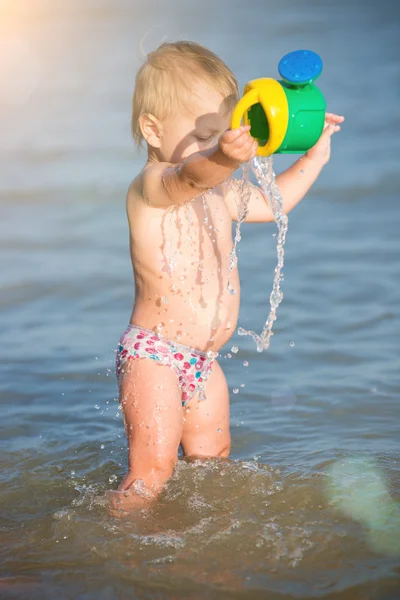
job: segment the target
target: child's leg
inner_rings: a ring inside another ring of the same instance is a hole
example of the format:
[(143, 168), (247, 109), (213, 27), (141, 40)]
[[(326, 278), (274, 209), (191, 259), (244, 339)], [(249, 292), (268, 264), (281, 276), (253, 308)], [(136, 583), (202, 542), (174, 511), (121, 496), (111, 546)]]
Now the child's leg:
[[(119, 493), (109, 493), (108, 497), (112, 500), (114, 509), (127, 510), (142, 506), (150, 500), (155, 498), (171, 475), (177, 460), (178, 449), (182, 432), (183, 415), (181, 399), (181, 393), (176, 375), (170, 367), (162, 365), (151, 359), (137, 359), (127, 361), (124, 366), (125, 370), (121, 377), (120, 394), (120, 402), (122, 406), (128, 442), (128, 471), (119, 487)], [(129, 494), (122, 493), (129, 489)]]
[(184, 411), (185, 420), (183, 430), (181, 443), (186, 456), (208, 457), (214, 457), (218, 456), (227, 457), (230, 451), (229, 408), (229, 392), (225, 376), (219, 364), (214, 360), (213, 369), (207, 381), (206, 390), (206, 400), (200, 401), (196, 395), (188, 404), (189, 410)]

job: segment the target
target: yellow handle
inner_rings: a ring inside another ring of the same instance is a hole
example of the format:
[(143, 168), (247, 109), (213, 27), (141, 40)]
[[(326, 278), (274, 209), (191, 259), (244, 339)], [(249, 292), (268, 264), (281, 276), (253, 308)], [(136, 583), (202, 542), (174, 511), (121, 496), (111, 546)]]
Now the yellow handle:
[(263, 156), (268, 156), (272, 154), (281, 146), (287, 131), (289, 119), (289, 111), (286, 95), (280, 83), (274, 79), (270, 78), (263, 78), (251, 81), (245, 87), (243, 96), (236, 106), (233, 112), (231, 122), (231, 129), (239, 127), (243, 117), (245, 125), (249, 124), (248, 111), (253, 105), (259, 102), (263, 109), (267, 119), (269, 128), (269, 138), (267, 142), (264, 146), (259, 146), (257, 154)]
[(237, 128), (241, 125), (242, 117), (246, 126), (248, 123), (247, 111), (255, 104), (259, 103), (259, 94), (257, 89), (251, 89), (246, 94), (246, 87), (245, 89), (245, 93), (236, 106), (233, 112), (231, 122), (231, 129)]

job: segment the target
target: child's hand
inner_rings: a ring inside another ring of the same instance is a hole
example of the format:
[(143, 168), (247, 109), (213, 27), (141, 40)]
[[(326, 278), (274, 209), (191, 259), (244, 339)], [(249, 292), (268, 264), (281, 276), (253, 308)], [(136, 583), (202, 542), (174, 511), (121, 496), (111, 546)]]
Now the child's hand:
[(319, 139), (315, 145), (307, 151), (306, 156), (317, 162), (323, 166), (328, 163), (330, 157), (331, 139), (332, 135), (340, 130), (339, 122), (340, 123), (344, 122), (344, 117), (331, 113), (326, 113), (324, 129)]
[(251, 127), (249, 126), (241, 126), (235, 129), (225, 131), (221, 136), (219, 140), (219, 146), (224, 155), (234, 162), (241, 163), (245, 163), (251, 160), (256, 155), (258, 147), (257, 141), (248, 133)]

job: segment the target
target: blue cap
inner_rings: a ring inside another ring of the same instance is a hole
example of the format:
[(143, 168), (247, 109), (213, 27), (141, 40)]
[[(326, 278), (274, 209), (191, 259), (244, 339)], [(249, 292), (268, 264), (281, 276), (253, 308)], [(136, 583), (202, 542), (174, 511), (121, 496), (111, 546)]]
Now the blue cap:
[(292, 84), (297, 84), (299, 85), (309, 83), (318, 78), (322, 71), (322, 61), (319, 55), (314, 52), (307, 50), (296, 50), (285, 55), (280, 61), (278, 67), (279, 73), (284, 80)]

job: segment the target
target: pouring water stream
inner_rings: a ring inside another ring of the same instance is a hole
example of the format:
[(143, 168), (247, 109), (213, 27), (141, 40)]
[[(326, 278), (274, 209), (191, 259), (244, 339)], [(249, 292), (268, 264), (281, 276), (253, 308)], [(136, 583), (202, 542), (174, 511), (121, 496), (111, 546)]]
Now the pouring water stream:
[[(274, 273), (273, 289), (270, 295), (270, 311), (267, 319), (260, 334), (253, 331), (238, 327), (238, 335), (251, 335), (256, 344), (258, 353), (268, 349), (273, 332), (272, 330), (273, 324), (277, 317), (276, 311), (283, 298), (283, 294), (280, 288), (280, 283), (283, 277), (282, 272), (284, 264), (284, 246), (288, 224), (288, 217), (282, 211), (282, 198), (276, 183), (272, 157), (264, 157), (256, 156), (251, 162), (251, 166), (261, 189), (264, 193), (278, 227), (277, 248), (277, 255), (278, 261)], [(248, 206), (250, 198), (249, 177), (249, 165), (244, 165), (242, 178), (235, 183), (236, 197), (241, 201), (237, 201), (238, 209), (238, 217), (233, 247), (230, 256), (230, 263), (228, 269), (228, 289), (229, 293), (236, 293), (230, 282), (230, 274), (237, 265), (237, 244), (241, 239), (240, 226), (248, 214)]]

